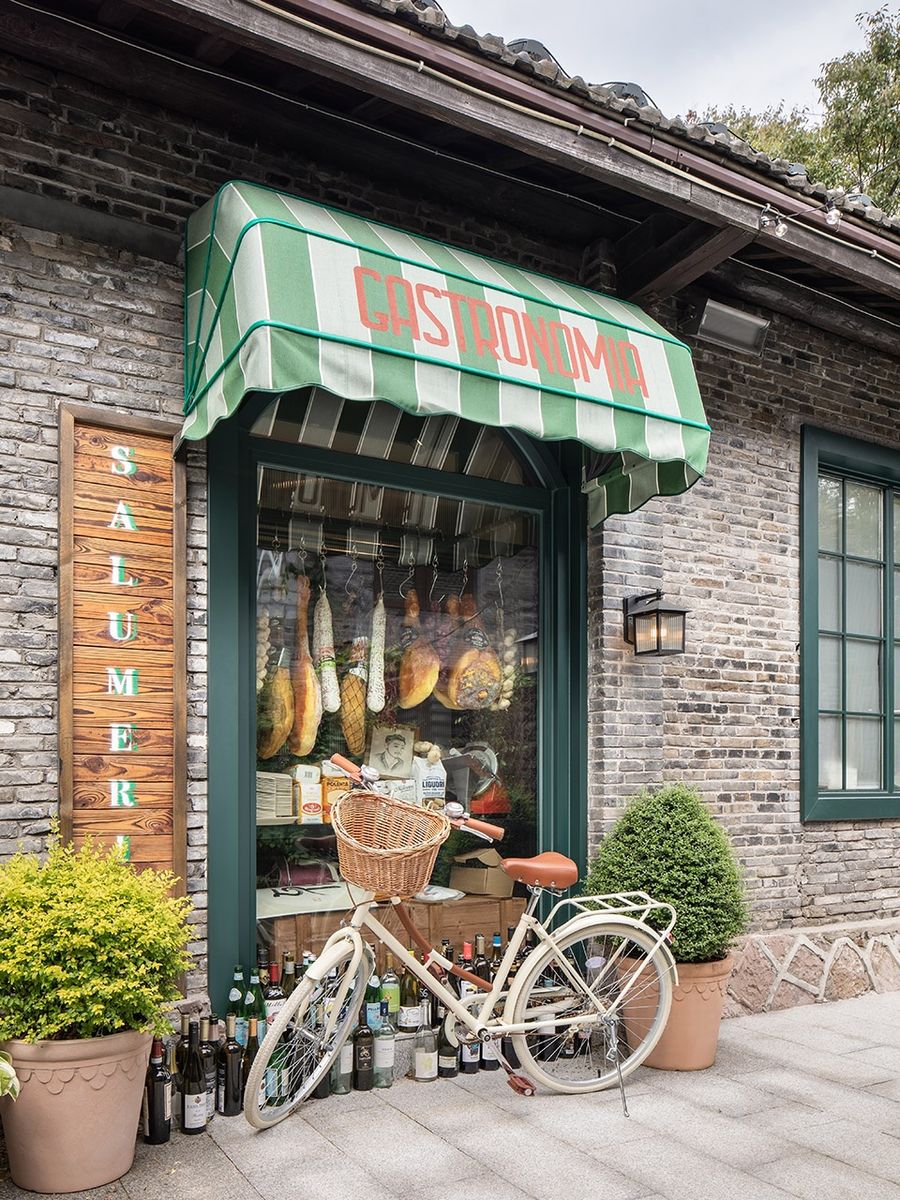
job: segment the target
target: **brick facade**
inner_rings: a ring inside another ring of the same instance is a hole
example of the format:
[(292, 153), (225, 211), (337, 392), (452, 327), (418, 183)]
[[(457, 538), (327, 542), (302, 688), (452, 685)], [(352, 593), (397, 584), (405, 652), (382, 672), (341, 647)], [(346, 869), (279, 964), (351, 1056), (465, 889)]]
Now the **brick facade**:
[[(698, 345), (698, 374), (714, 433), (709, 475), (686, 496), (608, 522), (590, 541), (590, 834), (592, 846), (625, 798), (641, 786), (681, 777), (697, 785), (731, 829), (747, 874), (756, 929), (889, 916), (900, 911), (894, 874), (899, 822), (801, 826), (798, 819), (799, 429), (806, 420), (900, 449), (900, 435), (890, 418), (894, 362), (777, 316), (762, 360), (741, 360)], [(0, 221), (0, 697), (0, 855), (41, 844), (56, 806), (57, 407), (62, 400), (177, 418), (181, 408), (181, 268), (103, 246)], [(226, 179), (253, 179), (570, 279), (578, 279), (579, 255), (569, 247), (539, 242), (466, 213), (374, 186), (363, 178), (234, 139), (19, 60), (0, 58), (0, 183), (173, 233)], [(206, 525), (204, 453), (193, 449), (189, 459), (189, 889), (195, 902), (197, 968), (191, 989), (204, 990), (206, 833)], [(688, 655), (655, 663), (636, 661), (621, 639), (621, 598), (659, 585), (691, 608)]]

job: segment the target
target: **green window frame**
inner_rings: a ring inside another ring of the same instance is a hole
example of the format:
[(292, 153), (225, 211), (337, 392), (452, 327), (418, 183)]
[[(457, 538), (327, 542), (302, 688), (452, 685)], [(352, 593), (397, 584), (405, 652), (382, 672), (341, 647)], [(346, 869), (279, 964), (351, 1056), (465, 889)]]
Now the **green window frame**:
[(587, 850), (587, 511), (581, 488), (581, 448), (572, 442), (539, 443), (511, 429), (510, 433), (541, 484), (537, 487), (511, 485), (370, 459), (357, 458), (252, 437), (249, 430), (271, 396), (248, 397), (238, 414), (218, 424), (207, 439), (208, 487), (208, 977), (213, 1006), (225, 1001), (234, 962), (256, 961), (254, 777), (256, 764), (256, 711), (254, 683), (256, 468), (262, 464), (471, 498), (518, 504), (539, 516), (541, 528), (541, 656), (538, 718), (540, 795), (538, 829), (539, 850), (552, 849), (570, 855), (584, 872)]
[[(801, 439), (801, 711), (801, 819), (806, 822), (833, 820), (870, 820), (900, 817), (900, 452), (806, 425)], [(860, 783), (852, 777), (861, 760), (847, 746), (865, 730), (873, 734), (877, 723), (880, 734), (880, 780)], [(867, 497), (877, 534), (867, 541), (860, 528), (848, 539), (848, 514), (861, 511)], [(820, 479), (822, 495), (835, 497), (835, 520), (828, 535), (820, 535)], [(880, 601), (880, 624), (866, 623), (866, 578), (872, 582), (869, 598)], [(828, 661), (831, 687), (820, 687), (820, 661)], [(823, 728), (830, 742), (830, 758), (825, 759)]]

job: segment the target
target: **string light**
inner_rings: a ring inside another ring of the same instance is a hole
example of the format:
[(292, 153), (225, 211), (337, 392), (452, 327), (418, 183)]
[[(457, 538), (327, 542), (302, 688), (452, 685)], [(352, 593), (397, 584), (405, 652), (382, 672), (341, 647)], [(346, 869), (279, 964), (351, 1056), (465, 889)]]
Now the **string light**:
[(784, 238), (788, 232), (788, 226), (785, 220), (775, 209), (766, 204), (759, 216), (759, 230), (765, 232), (772, 232), (777, 238)]

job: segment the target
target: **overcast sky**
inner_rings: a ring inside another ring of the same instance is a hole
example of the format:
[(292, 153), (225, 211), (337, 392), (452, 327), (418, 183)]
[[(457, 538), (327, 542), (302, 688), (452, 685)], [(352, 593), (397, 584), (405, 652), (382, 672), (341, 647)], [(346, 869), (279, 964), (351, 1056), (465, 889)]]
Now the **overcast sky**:
[(566, 71), (596, 84), (620, 79), (639, 83), (668, 117), (713, 105), (761, 109), (781, 100), (816, 110), (818, 96), (813, 81), (822, 63), (864, 44), (854, 19), (857, 12), (877, 9), (880, 0), (670, 0), (633, 0), (625, 4), (606, 0), (440, 0), (449, 19), (456, 25), (470, 24), (480, 33), (494, 33), (509, 41), (523, 36), (543, 41)]

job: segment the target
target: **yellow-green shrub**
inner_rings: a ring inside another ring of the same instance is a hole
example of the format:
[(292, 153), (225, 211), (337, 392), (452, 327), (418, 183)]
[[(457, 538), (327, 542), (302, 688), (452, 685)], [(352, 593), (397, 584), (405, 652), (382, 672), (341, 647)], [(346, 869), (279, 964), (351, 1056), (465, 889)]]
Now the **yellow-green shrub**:
[(186, 951), (189, 934), (186, 918), (191, 902), (168, 893), (175, 879), (170, 873), (146, 870), (138, 875), (117, 849), (105, 851), (87, 843), (77, 851), (54, 840), (44, 862), (34, 855), (19, 853), (0, 869), (0, 1040), (16, 1038), (28, 1041), (95, 1037), (126, 1030), (168, 1030), (162, 1011), (180, 996), (175, 982), (190, 961)]

